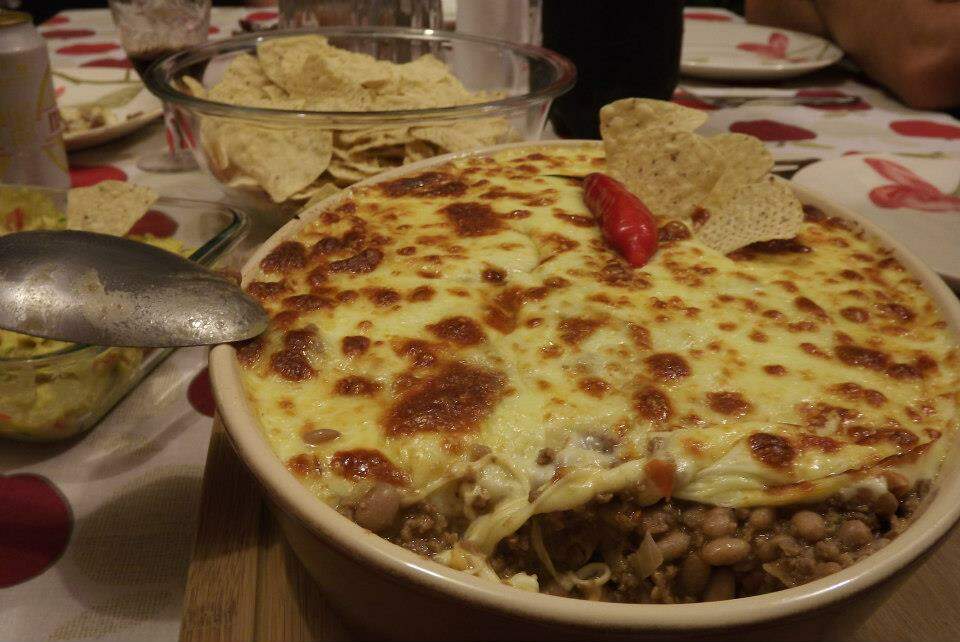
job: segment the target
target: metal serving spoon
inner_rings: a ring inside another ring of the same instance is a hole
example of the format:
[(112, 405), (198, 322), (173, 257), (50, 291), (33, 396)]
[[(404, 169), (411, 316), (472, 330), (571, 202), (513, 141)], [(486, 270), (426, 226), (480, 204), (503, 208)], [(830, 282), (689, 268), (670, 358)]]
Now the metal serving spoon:
[(260, 305), (231, 281), (179, 256), (149, 245), (110, 235), (76, 231), (29, 231), (0, 236), (0, 328), (36, 336), (93, 345), (159, 347), (204, 345), (235, 341), (252, 337), (266, 330), (268, 317)]

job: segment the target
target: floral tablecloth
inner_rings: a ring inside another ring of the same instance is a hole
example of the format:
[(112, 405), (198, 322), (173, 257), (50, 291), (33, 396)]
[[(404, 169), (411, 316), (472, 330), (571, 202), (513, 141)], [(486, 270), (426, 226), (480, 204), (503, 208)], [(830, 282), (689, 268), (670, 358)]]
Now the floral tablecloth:
[[(214, 408), (205, 371), (205, 349), (182, 349), (173, 354), (85, 438), (62, 445), (36, 446), (7, 443), (0, 445), (0, 640), (176, 640), (178, 633), (185, 580), (192, 546), (201, 479)], [(881, 90), (865, 84), (849, 72), (836, 69), (776, 85), (802, 93), (855, 95), (861, 100), (847, 107), (760, 106), (714, 109), (678, 92), (677, 101), (710, 111), (705, 133), (732, 131), (753, 134), (766, 142), (776, 158), (801, 164), (854, 152), (892, 152), (929, 156), (960, 155), (960, 124), (945, 114), (910, 111)], [(89, 184), (108, 177), (147, 183), (162, 192), (196, 198), (222, 198), (219, 189), (200, 174), (146, 175), (135, 168), (136, 155), (161, 145), (162, 133), (157, 124), (144, 133), (70, 157), (75, 184)], [(39, 29), (48, 42), (53, 67), (88, 66), (128, 66), (106, 9), (60, 13)], [(269, 22), (276, 18), (272, 10), (214, 9), (210, 38), (230, 35), (241, 19)], [(688, 10), (687, 20), (740, 20), (737, 16), (718, 10)], [(704, 85), (682, 82), (693, 89)]]

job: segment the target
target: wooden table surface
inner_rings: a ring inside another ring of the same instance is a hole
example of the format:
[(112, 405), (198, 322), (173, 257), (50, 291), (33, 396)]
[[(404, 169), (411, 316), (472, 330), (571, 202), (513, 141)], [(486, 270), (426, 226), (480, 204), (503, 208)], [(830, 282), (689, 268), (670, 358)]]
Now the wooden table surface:
[[(283, 539), (253, 477), (236, 456), (218, 420), (214, 427), (204, 480), (199, 527), (187, 585), (180, 641), (185, 642), (334, 642), (354, 640)], [(835, 613), (819, 616), (815, 612), (805, 619), (803, 630), (783, 631), (785, 639), (843, 640), (853, 642), (891, 642), (945, 640), (960, 638), (960, 612), (955, 608), (960, 597), (960, 528), (954, 527), (934, 551), (915, 565), (913, 572), (895, 579), (893, 584), (849, 601)]]

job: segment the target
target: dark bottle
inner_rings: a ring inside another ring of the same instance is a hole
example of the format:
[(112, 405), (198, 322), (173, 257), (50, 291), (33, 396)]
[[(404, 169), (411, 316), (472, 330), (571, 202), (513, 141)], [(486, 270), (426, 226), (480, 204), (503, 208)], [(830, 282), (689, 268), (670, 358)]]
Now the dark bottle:
[(683, 0), (544, 0), (542, 10), (543, 45), (569, 57), (577, 66), (578, 80), (573, 90), (555, 100), (550, 111), (550, 118), (558, 135), (567, 138), (599, 138), (598, 110), (605, 104), (624, 97), (642, 97), (670, 100), (678, 81), (680, 52), (683, 29)]

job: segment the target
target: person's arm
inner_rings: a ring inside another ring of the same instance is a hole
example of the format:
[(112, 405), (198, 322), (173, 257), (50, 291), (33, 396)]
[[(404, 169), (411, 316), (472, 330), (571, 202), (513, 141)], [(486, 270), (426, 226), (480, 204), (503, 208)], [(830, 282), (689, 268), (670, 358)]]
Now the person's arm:
[[(945, 109), (960, 106), (960, 2), (928, 0), (804, 0), (782, 2), (778, 0), (747, 0), (747, 19), (788, 28), (787, 18), (775, 16), (776, 10), (766, 5), (782, 5), (780, 11), (787, 12), (793, 6), (797, 14), (808, 15), (810, 7), (815, 10), (829, 35), (867, 74), (894, 92), (909, 106), (921, 109)], [(794, 7), (805, 3), (808, 7), (803, 8)]]
[(869, 75), (888, 87), (910, 106), (922, 109), (944, 109), (960, 106), (960, 3), (929, 0), (815, 0), (816, 6), (834, 40)]

